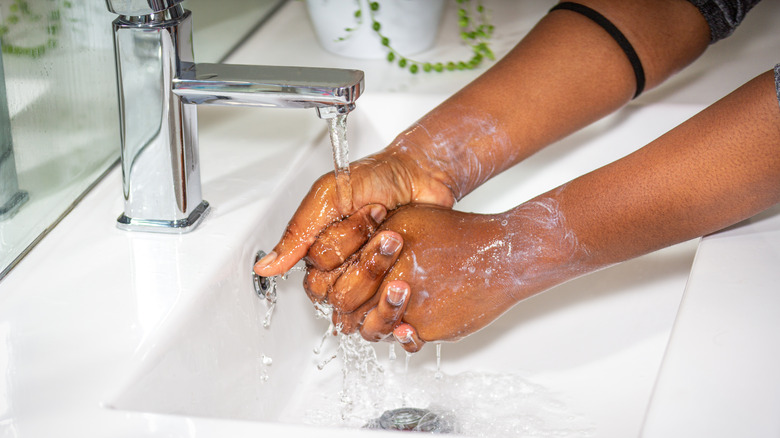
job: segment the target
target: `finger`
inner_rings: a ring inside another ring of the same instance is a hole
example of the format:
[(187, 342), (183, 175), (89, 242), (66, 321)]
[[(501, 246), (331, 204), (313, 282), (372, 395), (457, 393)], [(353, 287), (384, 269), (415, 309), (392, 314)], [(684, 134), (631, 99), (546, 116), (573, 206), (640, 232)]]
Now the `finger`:
[(352, 213), (354, 210), (342, 212), (337, 208), (337, 196), (333, 174), (326, 174), (318, 180), (304, 199), (290, 221), (281, 239), (271, 252), (255, 264), (254, 271), (259, 275), (268, 277), (281, 274), (286, 272), (305, 256), (309, 248), (315, 241), (318, 234), (329, 225), (340, 219), (344, 215)]
[(325, 301), (332, 284), (334, 283), (343, 270), (344, 269), (339, 269), (331, 271), (322, 271), (308, 267), (303, 284), (305, 292), (313, 303), (319, 303)]
[(403, 281), (392, 281), (385, 284), (376, 307), (368, 312), (360, 328), (360, 332), (364, 339), (371, 341), (379, 341), (384, 339), (391, 335), (394, 329), (400, 322), (407, 305), (409, 293), (409, 285)]
[(355, 332), (360, 327), (369, 311), (374, 308), (375, 308), (379, 300), (379, 295), (377, 294), (371, 298), (357, 309), (355, 311), (343, 313), (334, 309), (332, 320), (335, 327), (344, 334), (350, 334)]
[(339, 311), (347, 313), (353, 311), (375, 294), (385, 275), (395, 262), (399, 256), (403, 242), (401, 235), (393, 231), (382, 231), (370, 240), (359, 254), (357, 260), (349, 265), (336, 281), (328, 295), (328, 301), (336, 307)]
[(384, 206), (377, 204), (370, 204), (363, 207), (353, 214), (344, 219), (329, 226), (319, 235), (308, 251), (307, 262), (317, 269), (326, 271), (334, 269), (343, 263), (347, 258), (358, 250), (366, 242), (386, 216), (387, 212)]
[(415, 328), (407, 323), (402, 323), (393, 330), (393, 335), (398, 342), (399, 342), (403, 349), (410, 353), (414, 353), (420, 350), (425, 343), (425, 342), (420, 339)]

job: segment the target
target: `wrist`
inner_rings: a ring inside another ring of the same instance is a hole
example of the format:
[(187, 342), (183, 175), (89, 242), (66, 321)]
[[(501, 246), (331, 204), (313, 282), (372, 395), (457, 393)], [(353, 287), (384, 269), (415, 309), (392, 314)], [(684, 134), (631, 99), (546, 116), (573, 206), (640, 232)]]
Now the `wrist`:
[(449, 189), (454, 199), (459, 200), (489, 179), (517, 162), (520, 154), (497, 118), (492, 114), (472, 105), (466, 105), (451, 101), (451, 99), (419, 120), (397, 137), (387, 149), (400, 150), (411, 159), (413, 166), (438, 181)]
[(591, 271), (589, 260), (590, 254), (588, 249), (579, 239), (576, 232), (571, 228), (559, 203), (553, 194), (540, 196), (524, 203), (513, 209), (499, 215), (499, 219), (506, 229), (507, 244), (514, 249), (507, 257), (507, 263), (514, 268), (517, 275), (517, 282), (523, 286), (516, 289), (516, 300), (521, 300)]
[(395, 179), (393, 183), (398, 185), (407, 196), (398, 204), (416, 203), (437, 205), (451, 208), (458, 199), (459, 188), (447, 170), (430, 151), (430, 140), (416, 129), (410, 128), (399, 135), (385, 148), (371, 157), (378, 162), (385, 164), (391, 169)]

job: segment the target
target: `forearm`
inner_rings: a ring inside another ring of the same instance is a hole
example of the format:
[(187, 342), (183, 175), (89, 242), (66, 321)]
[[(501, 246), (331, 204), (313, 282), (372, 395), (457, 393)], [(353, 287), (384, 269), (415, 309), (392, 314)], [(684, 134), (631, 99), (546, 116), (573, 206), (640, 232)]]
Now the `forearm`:
[[(577, 244), (562, 258), (551, 272), (557, 275), (547, 287), (575, 276), (724, 228), (780, 202), (780, 114), (772, 74), (768, 71), (683, 124), (633, 154), (579, 178), (533, 201), (555, 202), (555, 213), (561, 216), (560, 226)], [(560, 250), (553, 244), (551, 250)]]
[[(588, 18), (570, 11), (554, 11), (543, 18), (531, 32), (508, 54), (486, 73), (442, 104), (398, 137), (388, 150), (395, 154), (402, 148), (416, 162), (425, 166), (451, 190), (455, 198), (459, 199), (490, 178), (549, 144), (595, 121), (621, 107), (632, 98), (636, 85), (633, 70), (624, 53), (612, 37)], [(644, 66), (648, 88), (653, 87), (692, 61), (705, 49), (709, 39), (709, 29), (697, 10), (685, 1), (603, 1), (580, 1), (599, 11), (616, 25), (632, 43)]]
[[(395, 327), (400, 314), (413, 345), (403, 344), (407, 351), (417, 351), (424, 341), (456, 340), (485, 326), (521, 300), (586, 273), (728, 226), (780, 202), (780, 107), (777, 102), (772, 72), (763, 74), (683, 124), (634, 153), (520, 205), (504, 213), (483, 215), (457, 211), (439, 206), (407, 205), (391, 212), (379, 228), (378, 235), (354, 259), (332, 272), (309, 272), (307, 288), (316, 299), (326, 299), (338, 309), (336, 321), (348, 331), (357, 329), (364, 315), (377, 306), (385, 306), (384, 317), (372, 316), (372, 327), (362, 332), (374, 340)], [(389, 294), (388, 284), (405, 284), (406, 296), (393, 310), (377, 300)], [(392, 236), (404, 245), (402, 250), (379, 252), (383, 239)]]

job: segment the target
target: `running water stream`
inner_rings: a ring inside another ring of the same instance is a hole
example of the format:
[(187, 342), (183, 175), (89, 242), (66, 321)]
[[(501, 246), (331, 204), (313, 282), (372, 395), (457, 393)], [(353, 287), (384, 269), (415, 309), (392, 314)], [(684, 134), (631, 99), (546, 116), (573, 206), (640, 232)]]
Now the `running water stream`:
[[(320, 408), (313, 409), (310, 397), (306, 400), (305, 423), (321, 426), (346, 426), (379, 429), (412, 430), (434, 433), (451, 433), (482, 437), (515, 436), (544, 437), (573, 436), (592, 436), (590, 425), (568, 411), (565, 406), (544, 388), (529, 381), (517, 374), (499, 374), (472, 372), (450, 375), (442, 373), (442, 344), (435, 343), (435, 370), (410, 369), (413, 354), (405, 353), (401, 371), (393, 370), (396, 359), (395, 347), (391, 345), (385, 367), (381, 364), (371, 343), (366, 341), (357, 333), (346, 335), (339, 333), (337, 346), (328, 348), (326, 344), (340, 328), (331, 323), (312, 350), (319, 357), (315, 366), (321, 372), (337, 358), (341, 363), (341, 390), (324, 391), (322, 403), (313, 403)], [(328, 131), (333, 151), (334, 170), (339, 210), (345, 214), (353, 209), (349, 162), (349, 149), (346, 137), (346, 113), (327, 119)], [(325, 304), (315, 305), (317, 317), (330, 320), (333, 309)]]
[[(322, 402), (313, 404), (310, 392), (298, 409), (291, 409), (292, 419), (319, 426), (340, 426), (462, 434), (479, 437), (522, 436), (536, 437), (591, 436), (588, 425), (565, 410), (565, 406), (543, 388), (526, 380), (520, 375), (471, 372), (451, 375), (442, 372), (442, 344), (435, 344), (435, 370), (409, 366), (415, 355), (405, 352), (402, 361), (397, 361), (395, 346), (391, 345), (386, 364), (381, 363), (372, 345), (357, 334), (332, 336), (342, 328), (330, 322), (333, 309), (325, 303), (314, 307), (318, 317), (329, 321), (327, 329), (313, 349), (317, 371), (326, 374), (335, 386), (320, 387)], [(346, 114), (327, 119), (328, 132), (332, 146), (338, 209), (347, 215), (353, 208), (350, 180), (349, 149), (346, 137)], [(286, 280), (286, 274), (271, 279), (271, 289), (266, 296), (268, 308), (262, 323), (263, 328), (269, 329), (276, 302), (277, 280)], [(263, 354), (258, 359), (259, 378), (265, 383), (274, 359)], [(340, 373), (332, 368), (332, 362), (341, 362)], [(305, 270), (297, 265), (292, 270)], [(337, 340), (337, 346), (327, 340)]]
[(338, 208), (343, 212), (351, 210), (352, 204), (352, 193), (350, 181), (349, 156), (349, 148), (346, 135), (347, 114), (339, 114), (334, 117), (326, 119), (328, 124), (328, 132), (333, 152), (334, 170), (337, 194), (339, 201)]

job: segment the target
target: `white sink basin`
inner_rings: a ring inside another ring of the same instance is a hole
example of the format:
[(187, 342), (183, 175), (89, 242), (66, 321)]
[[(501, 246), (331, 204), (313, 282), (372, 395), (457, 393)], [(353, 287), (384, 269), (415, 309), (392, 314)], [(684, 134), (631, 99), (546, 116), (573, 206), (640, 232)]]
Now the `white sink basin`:
[[(226, 112), (222, 109), (201, 113), (201, 143), (223, 142), (231, 153), (216, 147), (203, 150), (204, 197), (215, 206), (215, 217), (194, 233), (201, 242), (245, 242), (227, 249), (224, 259), (204, 260), (188, 235), (177, 239), (137, 235), (129, 236), (140, 324), (145, 325), (144, 339), (127, 365), (127, 377), (106, 400), (106, 405), (118, 410), (246, 420), (267, 423), (323, 424), (323, 418), (338, 414), (342, 364), (336, 359), (321, 371), (316, 366), (335, 352), (336, 339), (328, 340), (320, 356), (312, 353), (329, 324), (318, 318), (302, 290), (300, 272), (279, 283), (278, 303), (269, 329), (262, 326), (268, 304), (254, 294), (250, 272), (256, 250), (270, 250), (306, 190), (316, 177), (331, 168), (330, 150), (323, 135), (309, 145), (288, 150), (269, 149), (264, 161), (242, 162), (233, 158), (256, 137), (271, 143), (283, 140), (268, 132), (251, 133), (243, 140), (230, 137), (235, 128), (259, 116), (253, 111)], [(602, 437), (638, 436), (693, 259), (697, 243), (688, 242), (570, 282), (520, 304), (494, 324), (456, 344), (443, 344), (441, 370), (448, 378), (469, 382), (466, 371), (488, 373), (497, 382), (511, 381), (520, 387), (524, 400), (511, 425), (533, 436), (556, 430)], [(456, 207), (468, 211), (499, 212), (632, 151), (694, 114), (698, 106), (631, 107), (546, 150), (489, 182)], [(436, 96), (365, 95), (348, 121), (352, 160), (382, 147), (398, 132), (444, 98)], [(432, 383), (436, 348), (432, 343), (410, 359), (408, 383), (417, 386)], [(275, 208), (252, 213), (256, 226), (231, 225), (233, 213), (260, 197)], [(388, 361), (388, 344), (377, 344), (378, 357), (387, 375), (403, 376), (404, 356), (399, 348), (396, 362)], [(166, 259), (207, 267), (171, 272), (153, 260)], [(296, 130), (301, 116), (287, 112), (279, 118), (290, 126), (276, 131)], [(238, 194), (229, 183), (234, 177), (256, 182)], [(442, 404), (457, 396), (432, 396), (432, 404)], [(498, 414), (508, 403), (500, 400), (491, 408)], [(344, 424), (354, 426), (367, 419), (350, 417)], [(248, 235), (226, 238), (227, 233), (251, 230)], [(219, 175), (206, 172), (210, 165), (221, 170)]]
[[(332, 166), (322, 123), (311, 111), (204, 108), (199, 109), (204, 197), (215, 207), (207, 220), (191, 235), (169, 236), (122, 232), (113, 225), (121, 209), (121, 173), (115, 168), (0, 284), (0, 436), (32, 437), (68, 434), (84, 437), (243, 437), (273, 436), (362, 437), (368, 432), (351, 427), (311, 427), (338, 422), (341, 364), (335, 359), (320, 372), (315, 365), (332, 356), (336, 342), (330, 341), (319, 356), (312, 353), (326, 327), (302, 292), (300, 272), (281, 284), (277, 308), (270, 329), (261, 327), (267, 305), (253, 294), (250, 270), (257, 249), (270, 250), (313, 180)], [(772, 211), (702, 241), (691, 269), (696, 242), (687, 242), (568, 283), (518, 305), (490, 327), (456, 344), (443, 344), (441, 371), (447, 375), (439, 385), (433, 377), (436, 346), (431, 344), (411, 359), (407, 384), (428, 389), (428, 401), (408, 390), (410, 406), (459, 404), (496, 422), (481, 429), (494, 432), (502, 424), (516, 429), (492, 435), (519, 436), (668, 437), (778, 436), (780, 401), (780, 322), (772, 311), (778, 307), (780, 206)], [(460, 210), (502, 211), (639, 147), (767, 68), (767, 53), (778, 53), (777, 2), (761, 2), (732, 37), (714, 46), (695, 64), (621, 112), (539, 154), (494, 179), (457, 206)], [(418, 96), (364, 95), (350, 121), (353, 159), (383, 146), (404, 127), (442, 99), (419, 93), (452, 93), (479, 72), (455, 72), (445, 75), (410, 75), (381, 61), (361, 62), (338, 59), (320, 50), (306, 26), (305, 4), (290, 2), (230, 58), (235, 63), (359, 68), (366, 71), (368, 88)], [(537, 2), (493, 2), (497, 56), (507, 52), (550, 7)], [(456, 32), (444, 32), (434, 58), (452, 59), (461, 47)], [(376, 349), (386, 373), (403, 381), (404, 355), (390, 364), (385, 344)], [(358, 408), (343, 424), (362, 425)], [(456, 14), (451, 14), (452, 29), (457, 29)]]

